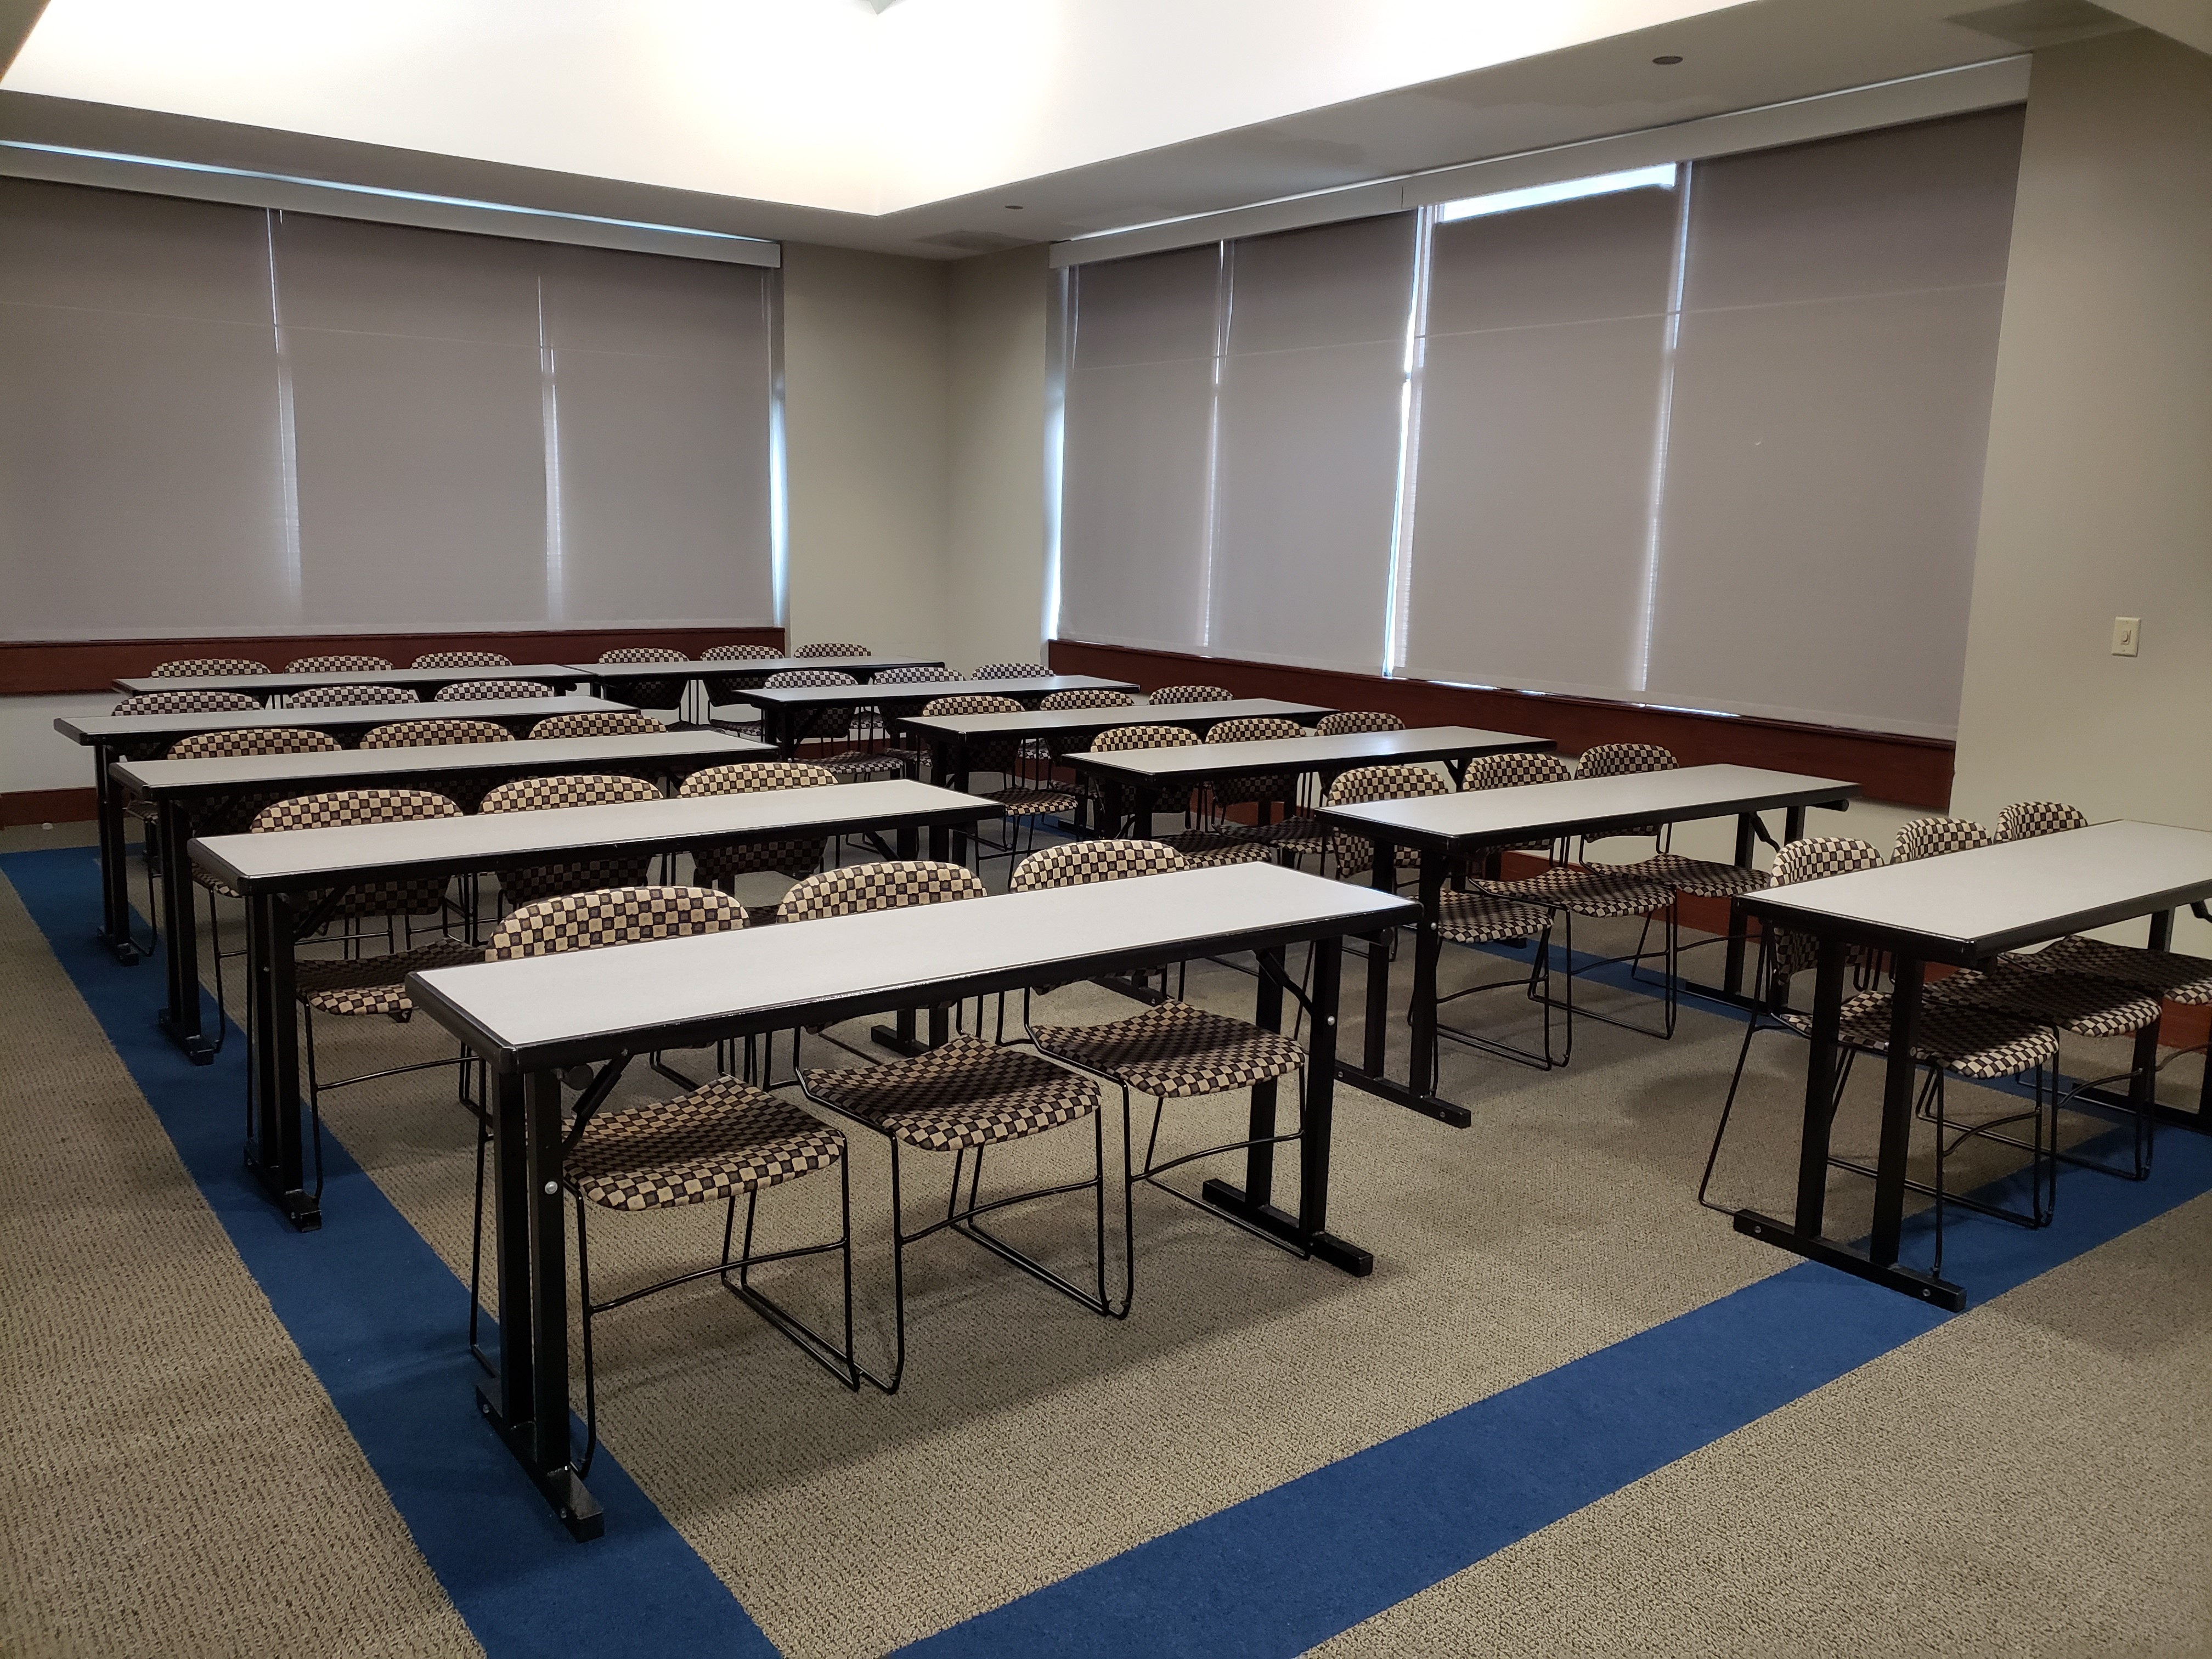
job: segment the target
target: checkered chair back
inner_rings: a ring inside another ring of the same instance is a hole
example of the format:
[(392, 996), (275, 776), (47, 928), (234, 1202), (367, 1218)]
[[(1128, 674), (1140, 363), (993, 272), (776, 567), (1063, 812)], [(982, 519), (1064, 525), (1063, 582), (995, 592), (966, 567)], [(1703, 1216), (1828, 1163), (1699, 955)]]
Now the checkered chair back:
[[(994, 695), (967, 693), (934, 699), (921, 708), (921, 717), (933, 718), (975, 714), (1018, 714), (1024, 711), (1017, 699)], [(969, 770), (1011, 775), (1018, 763), (1018, 744), (1014, 739), (981, 743), (970, 742), (967, 746)]]
[[(167, 758), (185, 760), (253, 756), (331, 752), (338, 750), (342, 744), (329, 733), (307, 729), (276, 727), (214, 732), (190, 735), (176, 741), (167, 751)], [(279, 793), (266, 793), (206, 799), (194, 804), (194, 831), (201, 836), (245, 833), (260, 811), (285, 797)]]
[[(674, 708), (681, 706), (689, 682), (683, 677), (625, 681), (624, 689), (628, 697), (646, 707)], [(599, 660), (606, 665), (690, 661), (684, 653), (666, 647), (624, 647), (602, 653)]]
[(1480, 757), (1472, 761), (1466, 770), (1463, 788), (1469, 791), (1530, 786), (1567, 781), (1573, 775), (1565, 760), (1552, 753), (1514, 753)]
[[(1809, 837), (1785, 842), (1777, 853), (1769, 889), (1879, 866), (1883, 863), (1878, 849), (1865, 841), (1853, 837)], [(1775, 980), (1786, 983), (1792, 975), (1812, 969), (1817, 961), (1817, 941), (1811, 935), (1776, 928), (1772, 939), (1770, 971)]]
[(433, 702), (463, 702), (551, 697), (554, 694), (552, 689), (545, 684), (526, 680), (503, 679), (459, 683), (441, 688), (434, 695)]
[(1378, 711), (1342, 711), (1325, 715), (1316, 727), (1320, 736), (1329, 737), (1405, 730), (1405, 722), (1395, 715)]
[(324, 708), (363, 706), (419, 702), (420, 699), (412, 689), (369, 684), (348, 684), (314, 688), (290, 695), (290, 706), (297, 708)]
[[(826, 836), (738, 845), (711, 845), (691, 848), (696, 879), (716, 884), (745, 873), (769, 871), (802, 878), (817, 871), (827, 845)], [(790, 760), (739, 763), (706, 769), (690, 775), (680, 787), (680, 798), (837, 786), (837, 775), (823, 768)]]
[(551, 716), (533, 724), (528, 732), (529, 739), (541, 741), (605, 736), (647, 735), (665, 732), (667, 728), (657, 718), (635, 711), (601, 710)]
[(951, 670), (940, 666), (913, 666), (890, 669), (873, 675), (871, 683), (881, 684), (902, 684), (957, 682), (963, 678)]
[[(649, 782), (622, 775), (589, 774), (534, 777), (503, 783), (484, 795), (480, 810), (486, 814), (545, 811), (660, 799), (660, 791)], [(520, 905), (557, 896), (641, 885), (649, 876), (653, 854), (638, 854), (506, 870), (498, 873), (501, 890), (511, 903)]]
[(1130, 695), (1121, 691), (1101, 688), (1084, 688), (1048, 693), (1041, 702), (1040, 708), (1048, 712), (1133, 707), (1133, 700)]
[[(701, 661), (727, 662), (754, 662), (775, 659), (782, 654), (778, 647), (751, 644), (712, 646), (701, 653)], [(710, 702), (717, 703), (743, 701), (743, 692), (761, 685), (763, 677), (756, 672), (710, 678), (704, 681)]]
[(1188, 867), (1179, 852), (1160, 842), (1139, 839), (1097, 839), (1070, 842), (1042, 849), (1028, 856), (1016, 870), (1008, 891), (1018, 893), (1080, 885), (1179, 871)]
[(509, 960), (744, 928), (748, 924), (744, 908), (726, 895), (702, 887), (630, 885), (544, 898), (520, 907), (501, 922), (485, 950), (488, 961)]
[[(1331, 783), (1324, 799), (1325, 806), (1338, 807), (1378, 801), (1450, 793), (1449, 782), (1421, 767), (1405, 764), (1389, 764), (1356, 769), (1340, 775)], [(1332, 831), (1340, 877), (1352, 877), (1371, 870), (1374, 861), (1374, 843), (1368, 838), (1339, 830)]]
[(2007, 842), (2085, 828), (2087, 822), (2084, 814), (2069, 804), (2054, 801), (2022, 801), (2006, 805), (2001, 810), (1997, 838)]
[(1000, 662), (978, 665), (969, 678), (979, 680), (1000, 678), (1015, 679), (1048, 678), (1052, 671), (1042, 664)]
[(1179, 684), (1158, 688), (1148, 694), (1148, 702), (1158, 705), (1232, 701), (1234, 694), (1226, 688), (1203, 684)]
[(488, 651), (459, 650), (426, 653), (415, 659), (411, 666), (419, 669), (446, 669), (468, 667), (513, 667), (512, 659), (501, 653)]
[[(111, 715), (120, 716), (238, 712), (258, 709), (262, 705), (254, 698), (241, 693), (200, 690), (146, 693), (125, 699), (111, 708)], [(172, 740), (156, 736), (111, 744), (116, 757), (131, 760), (148, 760), (163, 754)]]
[(375, 750), (512, 741), (508, 730), (491, 721), (449, 719), (428, 719), (399, 722), (373, 728), (363, 735), (359, 746), (364, 750)]
[[(1295, 721), (1278, 717), (1241, 717), (1215, 723), (1206, 732), (1205, 740), (1208, 744), (1280, 740), (1304, 737), (1306, 730)], [(1288, 774), (1220, 781), (1212, 787), (1212, 801), (1220, 807), (1254, 801), (1283, 799), (1291, 795), (1296, 787), (1296, 777)]]
[(174, 659), (159, 664), (149, 670), (148, 677), (161, 678), (250, 675), (264, 675), (271, 672), (265, 664), (252, 659)]
[(283, 672), (289, 673), (302, 673), (379, 672), (392, 670), (395, 664), (381, 657), (362, 654), (333, 654), (298, 659), (288, 663)]
[[(455, 817), (462, 815), (460, 808), (446, 795), (423, 791), (393, 789), (349, 789), (293, 798), (271, 804), (256, 814), (249, 827), (252, 833), (278, 833), (298, 830)], [(342, 893), (328, 919), (337, 921), (359, 916), (413, 915), (439, 913), (443, 904), (448, 878), (438, 876), (353, 887)], [(296, 901), (301, 909), (313, 909), (320, 902), (321, 895), (307, 895)]]
[(1975, 822), (1933, 815), (1906, 823), (1897, 831), (1893, 862), (1900, 863), (1983, 848), (1990, 844), (1990, 839), (1985, 829)]
[(988, 896), (982, 880), (963, 866), (926, 860), (893, 860), (845, 866), (809, 877), (792, 888), (777, 908), (778, 922), (789, 923)]
[(866, 658), (873, 655), (871, 648), (862, 645), (847, 642), (818, 642), (799, 647), (792, 655), (799, 659), (826, 658)]
[[(801, 740), (844, 741), (850, 734), (854, 709), (830, 708), (812, 711), (799, 717), (805, 728), (799, 732)], [(856, 676), (833, 669), (787, 671), (770, 675), (763, 684), (769, 689), (849, 686), (859, 684)], [(815, 654), (833, 654), (824, 650)]]
[(1577, 777), (1589, 779), (1676, 769), (1679, 763), (1673, 752), (1659, 745), (1625, 743), (1595, 745), (1582, 755), (1576, 771)]
[(1194, 745), (1200, 741), (1195, 734), (1180, 726), (1157, 725), (1136, 725), (1114, 727), (1095, 734), (1088, 745), (1096, 753)]

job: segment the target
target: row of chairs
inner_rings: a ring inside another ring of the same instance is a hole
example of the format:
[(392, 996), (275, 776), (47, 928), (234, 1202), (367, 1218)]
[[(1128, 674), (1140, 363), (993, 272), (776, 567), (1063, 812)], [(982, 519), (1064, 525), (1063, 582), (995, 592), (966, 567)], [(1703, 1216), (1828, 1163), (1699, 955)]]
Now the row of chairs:
[[(1915, 1116), (1933, 1130), (1933, 1182), (1910, 1182), (1911, 1189), (1935, 1199), (1935, 1271), (1942, 1271), (1945, 1209), (1954, 1205), (2032, 1227), (2051, 1220), (2060, 1163), (2138, 1180), (2148, 1177), (2154, 1149), (2157, 1036), (2163, 1004), (2212, 1005), (2212, 964), (2182, 954), (2069, 935), (2040, 949), (2008, 953), (1985, 969), (1962, 970), (1925, 983), (1912, 1056), (1924, 1075), (1915, 1100)], [(1814, 940), (1779, 928), (1762, 937), (1759, 970), (1765, 997), (1748, 1024), (1699, 1188), (1699, 1201), (1717, 1209), (1708, 1195), (1754, 1036), (1770, 1029), (1809, 1037), (1811, 1017), (1788, 1006), (1790, 981), (1815, 965)], [(2080, 1106), (2084, 1091), (2125, 1080), (2142, 1108), (2133, 1114), (2130, 1158), (2116, 1166), (2061, 1147), (2057, 1112)], [(1844, 1003), (1838, 1038), (1844, 1050), (1834, 1097), (1839, 1103), (1856, 1055), (1887, 1056), (1892, 993), (1876, 988), (1891, 966), (1881, 955), (1860, 951), (1850, 959), (1856, 993)], [(2029, 1152), (2027, 1201), (2021, 1208), (1962, 1196), (1948, 1189), (1947, 1161), (1969, 1139), (1992, 1139)], [(1815, 837), (1791, 842), (1778, 850), (1772, 881), (1778, 886), (1875, 867), (1884, 862), (1879, 850), (1857, 837)], [(1899, 863), (1965, 852), (1992, 844), (1990, 833), (1972, 820), (1929, 816), (1899, 829), (1890, 861)], [(2133, 1037), (2136, 1047), (2127, 1072), (2062, 1088), (2061, 1041), (2065, 1034), (2093, 1038)], [(2029, 1109), (1960, 1122), (1947, 1107), (1946, 1076), (1984, 1083), (2029, 1079)], [(2026, 800), (2002, 809), (1995, 841), (2019, 841), (2085, 827), (2086, 816), (2067, 803)], [(1839, 1155), (1832, 1164), (1871, 1176), (1872, 1169)], [(2026, 1121), (2028, 1139), (2009, 1133)]]

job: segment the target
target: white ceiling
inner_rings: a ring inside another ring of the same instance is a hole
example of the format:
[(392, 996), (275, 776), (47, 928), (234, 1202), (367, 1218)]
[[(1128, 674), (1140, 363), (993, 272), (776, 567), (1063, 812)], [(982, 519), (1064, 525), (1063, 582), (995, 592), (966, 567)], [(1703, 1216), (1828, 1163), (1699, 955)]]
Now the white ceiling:
[(295, 0), (50, 0), (0, 85), (0, 137), (69, 143), (772, 236), (943, 255), (1186, 215), (1774, 102), (2010, 55), (2017, 43), (1946, 18), (1984, 9), (1968, 0), (903, 0), (879, 13), (868, 0), (396, 0), (367, 7)]

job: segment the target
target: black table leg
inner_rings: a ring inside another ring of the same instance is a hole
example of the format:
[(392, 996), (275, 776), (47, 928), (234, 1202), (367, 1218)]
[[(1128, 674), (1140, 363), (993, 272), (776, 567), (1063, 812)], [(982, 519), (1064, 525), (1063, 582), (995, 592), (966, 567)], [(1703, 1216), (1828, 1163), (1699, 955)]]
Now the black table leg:
[(559, 1077), (550, 1072), (494, 1080), (495, 1144), (499, 1213), (495, 1225), (501, 1304), (500, 1374), (478, 1386), (479, 1406), (573, 1537), (582, 1542), (603, 1535), (605, 1515), (572, 1464), (569, 1415), (563, 1194), (559, 1178), (562, 1123)]
[(161, 921), (165, 933), (167, 1004), (158, 1018), (161, 1027), (194, 1065), (211, 1064), (216, 1050), (203, 1031), (193, 884), (187, 848), (191, 838), (191, 816), (179, 802), (173, 799), (161, 801), (156, 824), (164, 868)]
[(1412, 1051), (1408, 1071), (1408, 1086), (1419, 1095), (1434, 1097), (1437, 1072), (1437, 977), (1441, 942), (1438, 928), (1446, 860), (1443, 852), (1433, 846), (1422, 849), (1419, 887), (1421, 915), (1416, 934), (1412, 1006)]
[[(1271, 1203), (1274, 1147), (1257, 1145), (1248, 1150), (1245, 1182), (1242, 1189), (1219, 1178), (1206, 1180), (1201, 1189), (1205, 1200), (1255, 1226), (1310, 1250), (1313, 1257), (1358, 1278), (1371, 1273), (1374, 1260), (1368, 1251), (1326, 1232), (1328, 1186), (1331, 1157), (1341, 939), (1332, 937), (1314, 941), (1310, 996), (1312, 1021), (1301, 1120), (1299, 1212), (1293, 1216)], [(1263, 952), (1255, 1022), (1270, 1031), (1281, 1029), (1283, 954), (1279, 948)], [(1277, 1133), (1277, 1085), (1273, 1081), (1254, 1088), (1249, 1131), (1255, 1139)]]
[[(1740, 1000), (1743, 994), (1743, 978), (1748, 933), (1747, 918), (1731, 904), (1729, 932), (1725, 948), (1724, 988), (1730, 999)], [(1757, 819), (1755, 815), (1748, 812), (1738, 815), (1734, 862), (1738, 868), (1748, 868), (1753, 865)]]
[[(910, 1006), (897, 1010), (895, 1025), (878, 1024), (871, 1028), (871, 1041), (903, 1056), (911, 1057), (924, 1051), (921, 1043), (917, 1041), (915, 1012)], [(898, 860), (912, 860), (918, 857), (919, 838), (917, 828), (909, 825), (899, 828), (896, 833), (896, 850)], [(935, 1033), (943, 1017), (940, 1012), (933, 1010), (931, 1018), (932, 1034)], [(937, 850), (938, 838), (944, 832), (933, 830), (933, 854)]]
[(1922, 1000), (1922, 965), (1917, 959), (1899, 953), (1894, 959), (1887, 1054), (1886, 1057), (1883, 1108), (1869, 1255), (1876, 1266), (1893, 1267), (1899, 1253), (1917, 1063), (1914, 1056)]
[(255, 1133), (246, 1150), (246, 1164), (264, 1188), (300, 1231), (320, 1227), (319, 1195), (307, 1188), (298, 1059), (298, 1017), (295, 1005), (295, 947), (292, 911), (280, 896), (258, 892), (247, 897), (248, 974), (252, 1000), (248, 1063), (255, 1106)]
[(122, 793), (108, 773), (113, 757), (107, 744), (94, 744), (102, 898), (101, 942), (119, 963), (135, 966), (144, 955), (132, 937), (128, 890), (127, 844)]
[[(1121, 779), (1113, 774), (1104, 774), (1098, 776), (1098, 793), (1103, 824), (1098, 826), (1099, 833), (1109, 838), (1118, 837), (1123, 833), (1124, 792)], [(1139, 830), (1139, 838), (1149, 838), (1152, 826), (1148, 820)]]
[(1817, 1237), (1823, 1232), (1838, 1054), (1838, 1042), (1846, 950), (1839, 940), (1820, 940), (1817, 961), (1796, 1206), (1796, 1224), (1800, 1233)]
[(1783, 838), (1785, 843), (1803, 839), (1805, 833), (1807, 809), (1802, 805), (1794, 805), (1785, 809), (1784, 833)]

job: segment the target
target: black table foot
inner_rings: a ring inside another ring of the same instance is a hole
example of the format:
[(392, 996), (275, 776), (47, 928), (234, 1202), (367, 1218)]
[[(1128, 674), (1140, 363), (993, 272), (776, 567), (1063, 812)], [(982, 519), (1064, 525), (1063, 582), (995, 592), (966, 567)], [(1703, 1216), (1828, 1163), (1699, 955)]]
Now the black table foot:
[(246, 1165), (267, 1195), (276, 1204), (297, 1231), (303, 1232), (319, 1231), (323, 1224), (318, 1196), (306, 1189), (288, 1184), (282, 1176), (264, 1169), (257, 1160), (255, 1145), (248, 1142), (245, 1159)]
[(1218, 1178), (1206, 1180), (1200, 1191), (1206, 1201), (1235, 1215), (1255, 1228), (1310, 1250), (1312, 1257), (1356, 1278), (1370, 1276), (1374, 1264), (1371, 1253), (1323, 1231), (1309, 1239), (1301, 1231), (1297, 1218), (1273, 1206), (1252, 1204), (1242, 1188)]
[(1929, 1273), (1902, 1267), (1877, 1265), (1863, 1251), (1820, 1237), (1806, 1236), (1788, 1224), (1754, 1211), (1738, 1211), (1734, 1217), (1735, 1231), (1954, 1313), (1966, 1310), (1967, 1295), (1962, 1287)]
[(1390, 1079), (1374, 1074), (1350, 1062), (1340, 1061), (1335, 1070), (1338, 1080), (1455, 1127), (1466, 1128), (1472, 1123), (1469, 1109), (1432, 1095), (1420, 1094)]
[(904, 1057), (914, 1057), (927, 1051), (927, 1044), (915, 1037), (903, 1035), (894, 1026), (879, 1024), (872, 1027), (870, 1036), (873, 1042)]
[(216, 1047), (199, 1029), (184, 1030), (164, 1012), (156, 1017), (160, 1026), (193, 1065), (204, 1066), (213, 1063), (216, 1054)]
[(498, 1434), (575, 1541), (584, 1542), (600, 1538), (605, 1533), (605, 1513), (572, 1465), (565, 1464), (547, 1472), (532, 1467), (528, 1452), (532, 1425), (510, 1424), (502, 1419), (483, 1382), (477, 1384), (478, 1411)]
[(127, 966), (137, 966), (148, 954), (137, 942), (126, 937), (119, 938), (102, 932), (96, 936), (100, 945), (106, 949), (118, 964)]

